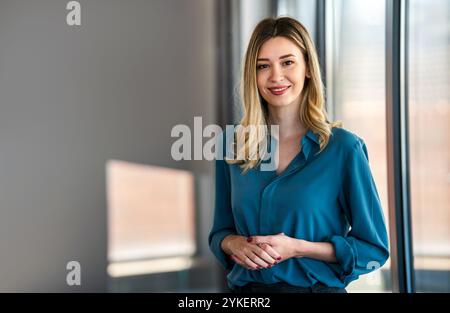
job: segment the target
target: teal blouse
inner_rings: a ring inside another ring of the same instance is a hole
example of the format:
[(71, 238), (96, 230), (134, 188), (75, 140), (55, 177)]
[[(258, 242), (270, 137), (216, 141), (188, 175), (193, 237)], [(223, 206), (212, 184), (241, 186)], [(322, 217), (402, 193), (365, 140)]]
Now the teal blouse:
[[(226, 270), (230, 270), (227, 276), (228, 287), (242, 286), (250, 282), (264, 283), (269, 284), (283, 282), (296, 286), (308, 287), (320, 282), (331, 287), (344, 287), (361, 275), (368, 273), (382, 266), (389, 257), (387, 230), (378, 193), (369, 165), (367, 148), (363, 140), (356, 135), (342, 128), (333, 128), (329, 143), (320, 154), (318, 138), (310, 129), (301, 140), (301, 150), (279, 176), (275, 170), (261, 171), (260, 165), (243, 174), (238, 164), (229, 165), (223, 158), (216, 158), (215, 208), (213, 225), (208, 238), (211, 251)], [(288, 236), (314, 242), (329, 242), (334, 245), (337, 263), (330, 263), (306, 257), (288, 259), (268, 269), (248, 270), (233, 262), (220, 246), (221, 242), (227, 235), (234, 234), (245, 236), (271, 235), (283, 232)], [(223, 132), (220, 136), (220, 155), (224, 156), (226, 147), (232, 143), (232, 132)], [(271, 145), (276, 148), (277, 141), (272, 136)]]

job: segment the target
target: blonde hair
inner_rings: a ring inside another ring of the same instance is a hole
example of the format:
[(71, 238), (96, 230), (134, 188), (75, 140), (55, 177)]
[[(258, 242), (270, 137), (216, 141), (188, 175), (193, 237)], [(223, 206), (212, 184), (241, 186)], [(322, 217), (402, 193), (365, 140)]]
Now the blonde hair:
[[(281, 36), (291, 40), (300, 48), (304, 58), (310, 78), (306, 78), (302, 93), (299, 116), (300, 122), (319, 137), (320, 153), (328, 144), (332, 128), (341, 126), (340, 122), (330, 123), (327, 117), (318, 57), (314, 44), (306, 28), (298, 21), (289, 17), (282, 17), (278, 18), (267, 18), (259, 22), (252, 33), (245, 56), (240, 88), (241, 98), (243, 106), (243, 116), (235, 135), (234, 146), (241, 139), (243, 143), (237, 153), (237, 158), (226, 160), (230, 164), (240, 164), (244, 174), (250, 169), (258, 165), (262, 161), (261, 146), (264, 152), (267, 146), (268, 124), (268, 113), (267, 102), (260, 96), (257, 85), (257, 59), (261, 47), (268, 39)], [(252, 126), (258, 126), (255, 131), (246, 132), (242, 131)]]

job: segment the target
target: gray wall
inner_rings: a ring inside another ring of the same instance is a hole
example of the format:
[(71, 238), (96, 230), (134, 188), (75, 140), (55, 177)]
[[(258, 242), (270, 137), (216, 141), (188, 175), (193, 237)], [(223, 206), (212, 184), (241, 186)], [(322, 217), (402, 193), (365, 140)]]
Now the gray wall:
[[(213, 0), (132, 0), (128, 1), (112, 0), (81, 1), (81, 26), (67, 26), (66, 21), (66, 0), (0, 0), (0, 282), (0, 291), (106, 291), (106, 220), (105, 163), (109, 158), (192, 170), (196, 175), (210, 176), (213, 163), (205, 161), (175, 162), (170, 157), (170, 129), (177, 123), (193, 124), (193, 116), (203, 116), (205, 123), (215, 123), (215, 52)], [(82, 268), (82, 287), (66, 286), (66, 263), (71, 260), (79, 260)], [(209, 218), (209, 212), (201, 214)]]

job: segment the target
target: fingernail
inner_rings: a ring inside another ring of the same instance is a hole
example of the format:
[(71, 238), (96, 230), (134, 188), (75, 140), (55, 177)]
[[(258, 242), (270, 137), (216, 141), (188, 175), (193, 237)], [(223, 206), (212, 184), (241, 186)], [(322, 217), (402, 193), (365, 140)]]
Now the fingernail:
[(277, 260), (281, 260), (281, 257), (278, 257)]
[(252, 237), (248, 237), (247, 240), (247, 242), (251, 242), (252, 241)]

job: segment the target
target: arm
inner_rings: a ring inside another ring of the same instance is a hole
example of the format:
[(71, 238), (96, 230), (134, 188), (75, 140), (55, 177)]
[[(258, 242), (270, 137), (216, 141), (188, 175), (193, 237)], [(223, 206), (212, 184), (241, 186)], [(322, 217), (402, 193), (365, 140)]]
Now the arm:
[(281, 257), (280, 261), (295, 257), (298, 258), (307, 257), (331, 263), (336, 263), (337, 261), (334, 246), (328, 242), (312, 242), (287, 236), (283, 233), (275, 235), (263, 236), (252, 236), (250, 241), (257, 244), (265, 250), (274, 249)]
[(367, 149), (364, 142), (361, 140), (354, 146), (347, 159), (342, 189), (339, 198), (339, 202), (352, 228), (346, 236), (331, 236), (328, 241), (334, 246), (337, 263), (331, 265), (345, 285), (356, 279), (361, 275), (373, 271), (374, 264), (380, 265), (375, 268), (381, 267), (385, 263), (389, 256), (388, 241), (387, 231), (380, 201), (369, 165)]
[(326, 242), (312, 242), (300, 239), (296, 239), (297, 241), (295, 248), (295, 257), (306, 257), (315, 259), (331, 263), (336, 263), (337, 261), (335, 251), (333, 244)]
[(208, 238), (210, 249), (225, 269), (231, 269), (233, 264), (230, 258), (222, 249), (222, 240), (229, 235), (236, 234), (234, 220), (231, 208), (231, 201), (230, 180), (228, 164), (223, 160), (217, 159), (215, 162), (216, 171), (215, 186), (215, 205), (213, 225)]

